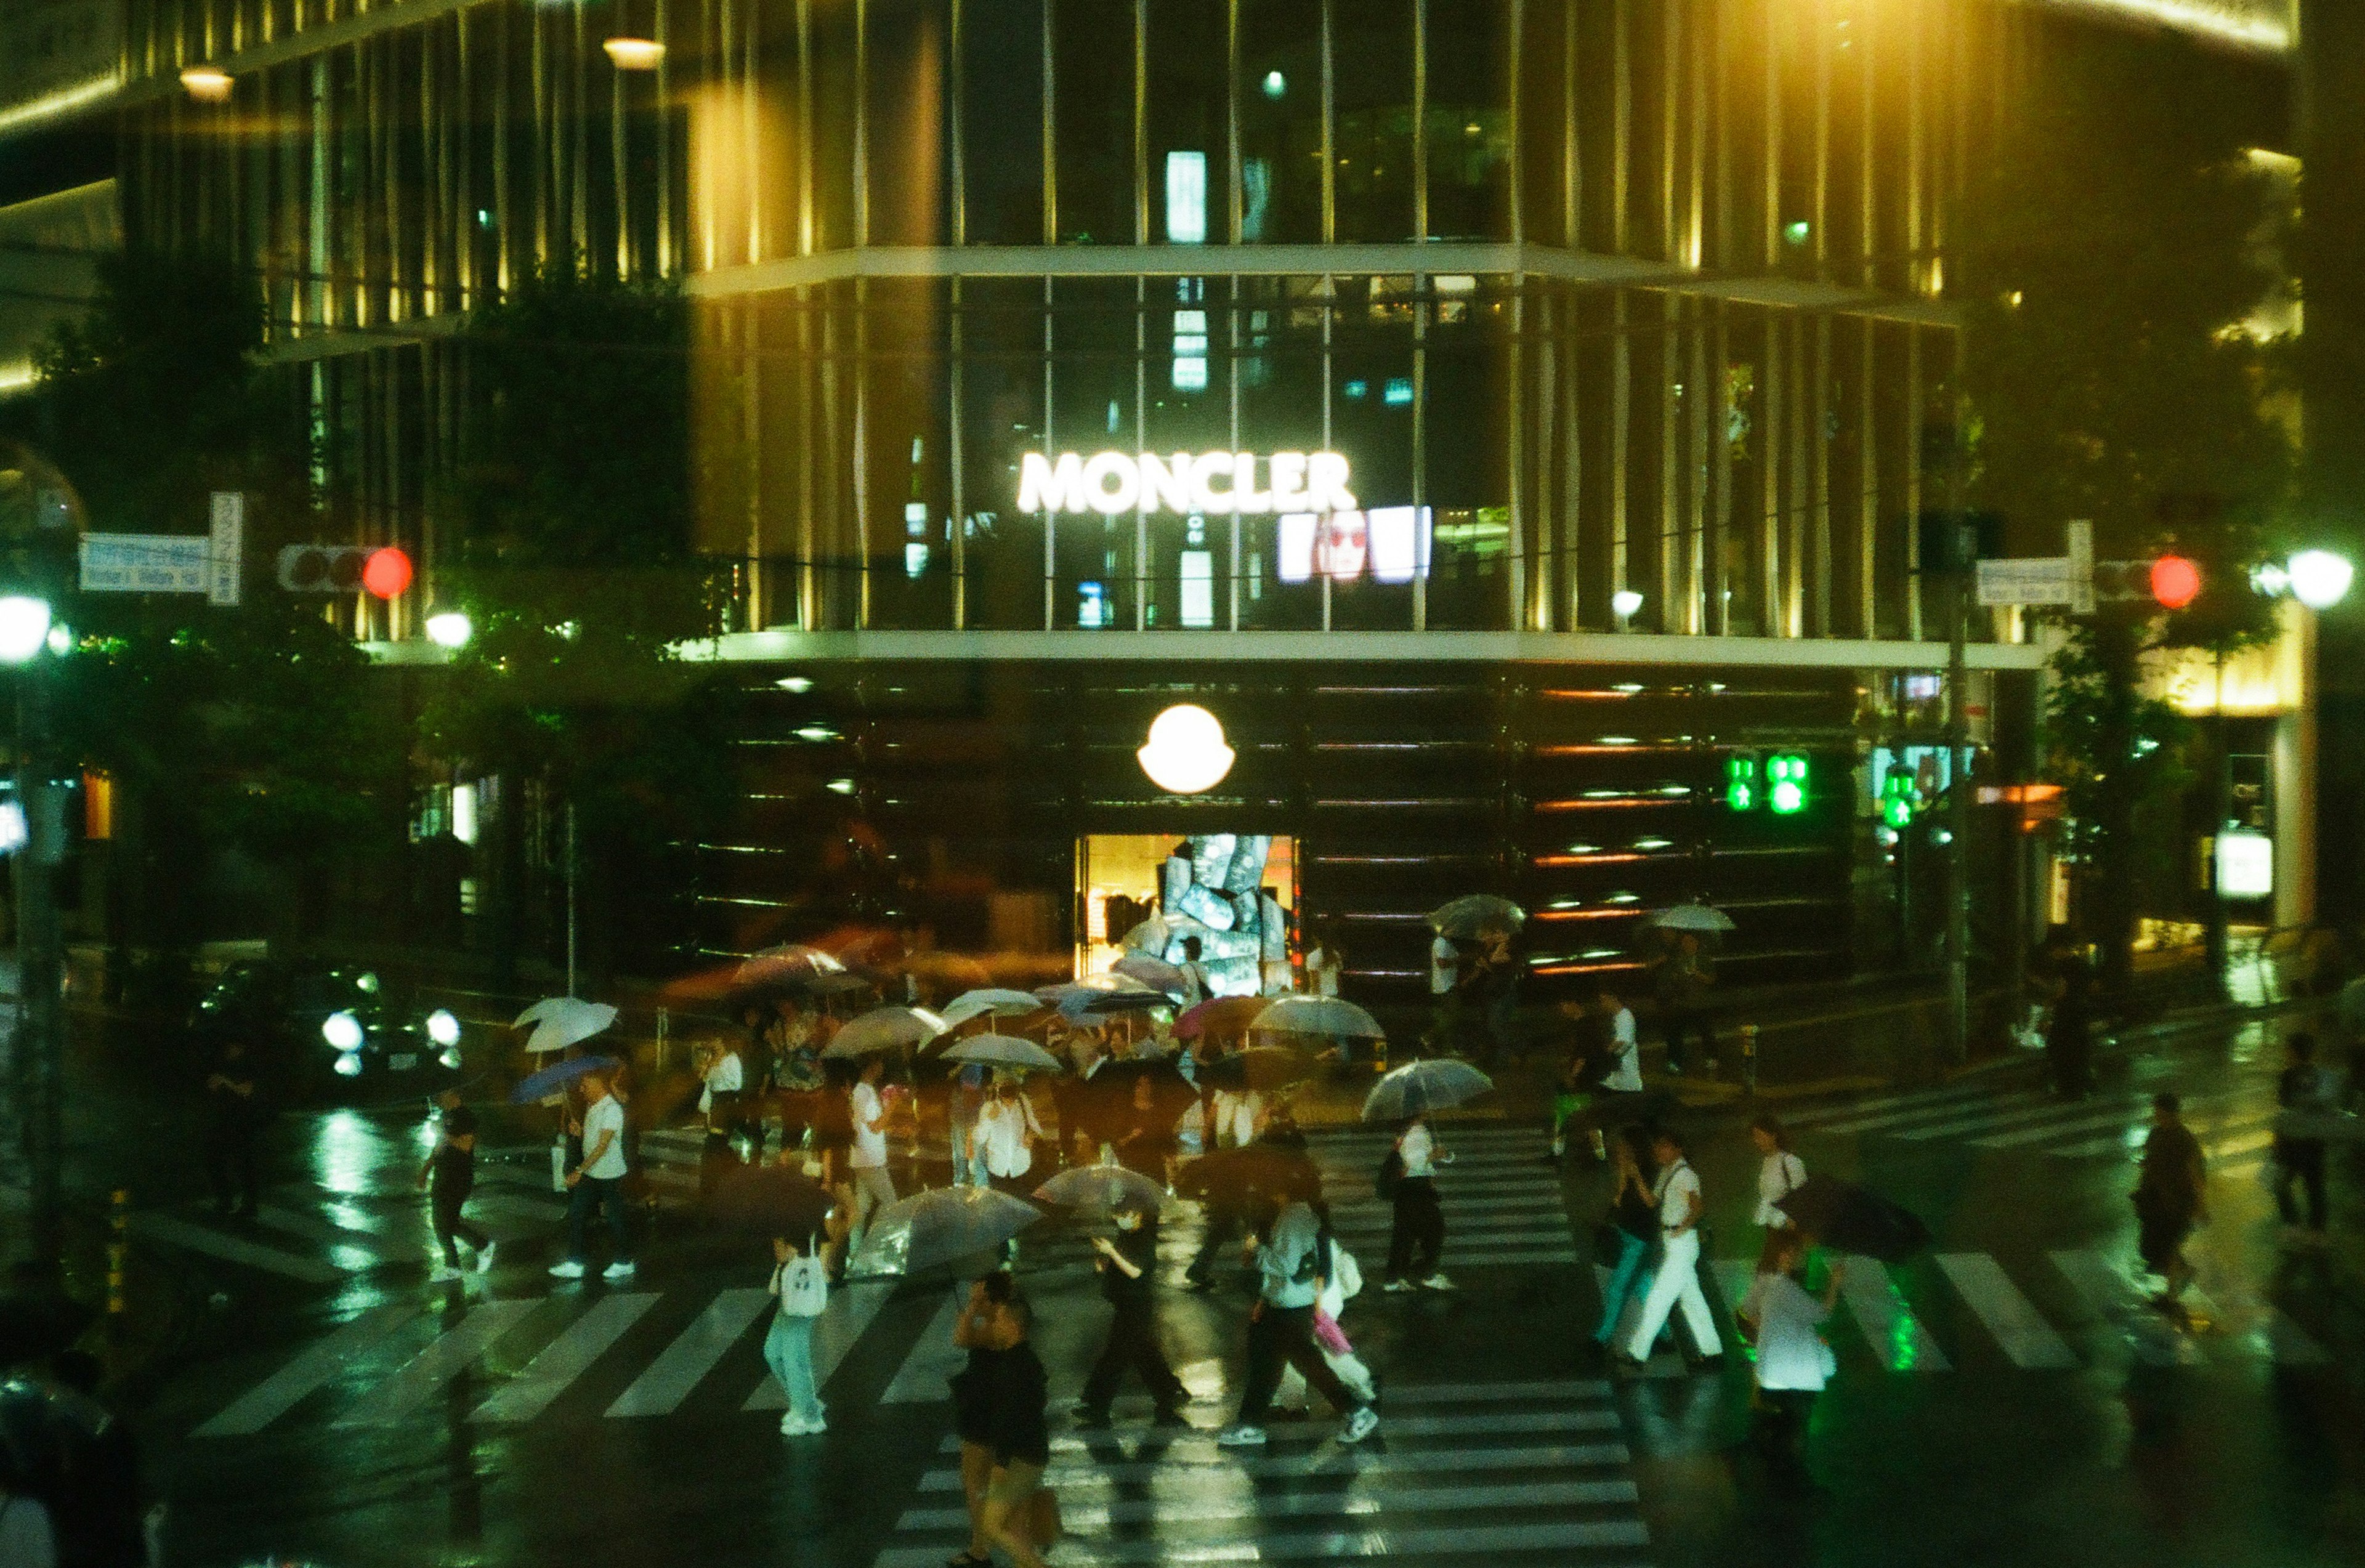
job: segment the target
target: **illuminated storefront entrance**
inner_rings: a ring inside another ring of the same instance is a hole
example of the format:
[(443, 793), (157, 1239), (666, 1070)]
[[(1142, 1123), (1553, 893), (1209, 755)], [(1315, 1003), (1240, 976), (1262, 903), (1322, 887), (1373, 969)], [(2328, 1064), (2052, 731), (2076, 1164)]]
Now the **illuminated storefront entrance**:
[(1126, 952), (1120, 944), (1128, 932), (1152, 915), (1161, 915), (1171, 935), (1151, 955), (1179, 964), (1186, 959), (1185, 939), (1197, 939), (1207, 989), (1214, 995), (1271, 994), (1287, 991), (1300, 944), (1294, 915), (1298, 905), (1296, 842), (1290, 836), (1204, 832), (1196, 834), (1089, 834), (1076, 841), (1076, 890), (1082, 916), (1076, 945), (1076, 972), (1080, 977), (1104, 972)]

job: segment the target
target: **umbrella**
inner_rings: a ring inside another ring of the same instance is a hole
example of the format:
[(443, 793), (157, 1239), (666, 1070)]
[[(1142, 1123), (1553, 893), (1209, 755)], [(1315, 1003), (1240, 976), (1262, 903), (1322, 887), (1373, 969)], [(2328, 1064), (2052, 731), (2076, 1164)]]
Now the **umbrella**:
[(1323, 1186), (1319, 1171), (1303, 1149), (1261, 1141), (1237, 1148), (1217, 1149), (1183, 1165), (1176, 1176), (1178, 1191), (1199, 1199), (1243, 1205), (1258, 1197), (1287, 1198), (1318, 1196)]
[(1253, 1030), (1341, 1037), (1384, 1038), (1384, 1032), (1369, 1013), (1359, 1006), (1335, 997), (1299, 994), (1282, 997), (1267, 1004), (1250, 1024)]
[(1145, 991), (1109, 992), (1076, 992), (1063, 999), (1058, 1006), (1061, 1015), (1074, 1023), (1094, 1018), (1104, 1018), (1174, 1006), (1174, 999), (1162, 992)]
[(1197, 1098), (1197, 1091), (1170, 1060), (1134, 1058), (1106, 1062), (1089, 1081), (1093, 1091), (1119, 1108), (1120, 1115), (1130, 1104), (1136, 1083), (1147, 1080), (1151, 1085), (1154, 1105), (1164, 1105), (1179, 1114), (1182, 1108)]
[(1047, 1004), (1057, 1005), (1078, 994), (1159, 994), (1154, 988), (1126, 974), (1113, 971), (1091, 976), (1079, 980), (1057, 983), (1039, 988), (1035, 994)]
[(555, 1062), (526, 1076), (514, 1086), (509, 1097), (511, 1104), (533, 1103), (561, 1092), (575, 1081), (589, 1073), (612, 1070), (622, 1065), (618, 1058), (611, 1057), (586, 1057)]
[(875, 1215), (863, 1243), (850, 1261), (853, 1272), (910, 1274), (1001, 1247), (1041, 1217), (1041, 1211), (1024, 1200), (990, 1187), (963, 1186), (924, 1192), (889, 1205)]
[(827, 1058), (852, 1058), (921, 1044), (944, 1032), (947, 1026), (941, 1017), (924, 1009), (889, 1005), (871, 1010), (840, 1027), (822, 1054)]
[(567, 997), (545, 999), (530, 1006), (514, 1020), (513, 1028), (533, 1027), (525, 1048), (532, 1053), (544, 1053), (563, 1049), (602, 1032), (615, 1023), (619, 1011), (612, 1005)]
[(870, 989), (875, 983), (869, 976), (846, 971), (825, 971), (786, 981), (785, 989), (801, 990), (816, 996), (838, 995)]
[(1461, 1103), (1494, 1088), (1493, 1080), (1467, 1063), (1452, 1058), (1431, 1058), (1414, 1061), (1387, 1073), (1373, 1086), (1363, 1105), (1362, 1117), (1365, 1122), (1398, 1120), (1418, 1112), (1443, 1109)]
[(1513, 901), (1493, 894), (1471, 894), (1451, 901), (1428, 915), (1428, 924), (1440, 934), (1450, 938), (1474, 938), (1489, 931), (1508, 933), (1518, 930), (1526, 919), (1525, 913)]
[(1721, 912), (1698, 902), (1687, 902), (1657, 912), (1645, 924), (1661, 930), (1714, 935), (1733, 931), (1736, 924)]
[(1830, 1176), (1811, 1175), (1776, 1204), (1803, 1230), (1832, 1249), (1870, 1257), (1884, 1261), (1898, 1261), (1927, 1247), (1933, 1238), (1927, 1226), (1917, 1215), (1867, 1188)]
[(749, 1232), (795, 1240), (821, 1234), (835, 1201), (824, 1188), (799, 1172), (778, 1166), (745, 1168), (729, 1175), (707, 1200), (707, 1215), (719, 1224)]
[(1118, 945), (1130, 952), (1155, 955), (1162, 954), (1174, 935), (1172, 927), (1163, 916), (1153, 915), (1134, 926), (1122, 936)]
[(817, 947), (799, 945), (784, 945), (756, 953), (741, 963), (734, 976), (737, 984), (777, 984), (805, 980), (819, 975), (843, 973), (846, 967), (838, 958)]
[(1298, 1052), (1276, 1047), (1260, 1047), (1225, 1055), (1199, 1068), (1200, 1081), (1209, 1088), (1265, 1091), (1281, 1089), (1306, 1079), (1309, 1070)]
[(1058, 1058), (1031, 1041), (989, 1033), (959, 1040), (943, 1053), (947, 1060), (1036, 1070), (1060, 1071), (1064, 1066)]
[(981, 1016), (1022, 1016), (1043, 1010), (1047, 1003), (1030, 992), (1000, 988), (987, 988), (968, 991), (958, 996), (938, 1012), (949, 1030)]
[(1112, 972), (1140, 981), (1160, 991), (1175, 996), (1187, 994), (1190, 989), (1190, 980), (1182, 969), (1157, 958), (1137, 953), (1118, 959), (1112, 967)]
[(1037, 1187), (1033, 1194), (1037, 1202), (1061, 1207), (1082, 1209), (1112, 1210), (1123, 1207), (1138, 1207), (1154, 1215), (1160, 1209), (1164, 1191), (1156, 1181), (1113, 1162), (1062, 1170)]
[(1175, 1022), (1173, 1032), (1179, 1038), (1194, 1039), (1205, 1036), (1231, 1037), (1244, 1034), (1269, 1004), (1267, 999), (1256, 996), (1226, 996), (1203, 1002), (1182, 1013)]

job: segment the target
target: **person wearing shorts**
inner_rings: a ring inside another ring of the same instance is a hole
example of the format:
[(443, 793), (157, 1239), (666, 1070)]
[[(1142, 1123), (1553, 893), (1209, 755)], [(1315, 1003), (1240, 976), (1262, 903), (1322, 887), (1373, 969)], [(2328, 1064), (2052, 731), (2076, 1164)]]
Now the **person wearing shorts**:
[(993, 1546), (985, 1530), (985, 1506), (994, 1462), (992, 1416), (1002, 1353), (992, 1339), (1000, 1305), (1009, 1294), (1013, 1281), (1008, 1271), (997, 1271), (975, 1282), (953, 1331), (953, 1343), (967, 1353), (967, 1366), (948, 1381), (954, 1409), (954, 1428), (959, 1446), (961, 1483), (970, 1523), (970, 1540), (963, 1551), (948, 1560), (948, 1568), (989, 1568)]
[(1046, 1568), (1039, 1550), (1051, 1543), (1034, 1540), (1033, 1520), (1035, 1503), (1048, 1460), (1048, 1382), (1046, 1371), (1029, 1340), (1032, 1311), (1025, 1297), (1014, 1290), (997, 1305), (989, 1328), (989, 1342), (999, 1351), (989, 1422), (992, 1460), (983, 1509), (985, 1537), (1018, 1568)]
[(2163, 1288), (2154, 1300), (2163, 1310), (2180, 1311), (2180, 1298), (2192, 1279), (2192, 1268), (2183, 1256), (2184, 1242), (2205, 1214), (2205, 1172), (2203, 1154), (2196, 1138), (2181, 1121), (2180, 1098), (2165, 1092), (2152, 1097), (2152, 1126), (2145, 1143), (2137, 1184), (2131, 1197), (2138, 1219), (2138, 1250), (2146, 1268), (2163, 1279)]

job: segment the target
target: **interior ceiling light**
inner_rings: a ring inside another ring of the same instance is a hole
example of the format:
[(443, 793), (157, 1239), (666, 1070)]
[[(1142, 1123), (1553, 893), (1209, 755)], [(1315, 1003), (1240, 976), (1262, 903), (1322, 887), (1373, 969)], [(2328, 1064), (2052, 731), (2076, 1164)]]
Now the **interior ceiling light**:
[(194, 98), (205, 102), (224, 102), (231, 95), (233, 78), (217, 65), (196, 64), (184, 69), (179, 74), (179, 79), (185, 91)]
[(666, 51), (665, 44), (649, 39), (627, 36), (618, 36), (606, 39), (601, 46), (618, 70), (654, 71), (661, 62)]

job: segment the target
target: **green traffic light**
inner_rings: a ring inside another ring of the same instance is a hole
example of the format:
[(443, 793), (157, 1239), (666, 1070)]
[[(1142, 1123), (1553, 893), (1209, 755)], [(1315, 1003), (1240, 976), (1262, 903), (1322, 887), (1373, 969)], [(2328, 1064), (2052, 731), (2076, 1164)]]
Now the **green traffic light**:
[(1777, 815), (1797, 814), (1804, 810), (1807, 802), (1808, 761), (1803, 756), (1786, 754), (1768, 758), (1767, 774), (1772, 783), (1768, 798), (1771, 810)]
[(1754, 756), (1743, 755), (1727, 758), (1728, 787), (1726, 799), (1729, 808), (1735, 812), (1746, 812), (1754, 806), (1757, 796), (1757, 760)]

